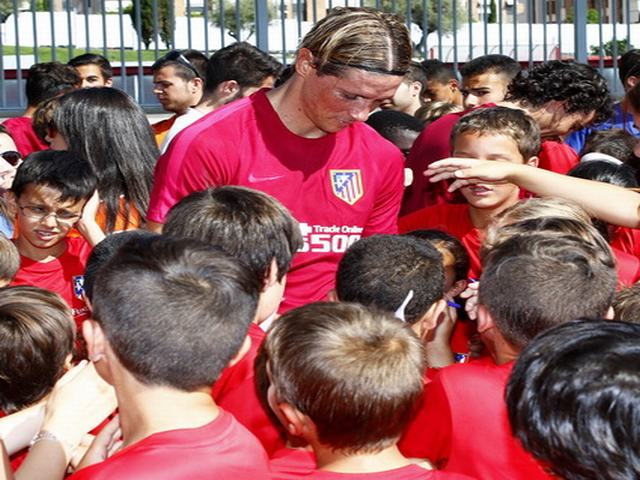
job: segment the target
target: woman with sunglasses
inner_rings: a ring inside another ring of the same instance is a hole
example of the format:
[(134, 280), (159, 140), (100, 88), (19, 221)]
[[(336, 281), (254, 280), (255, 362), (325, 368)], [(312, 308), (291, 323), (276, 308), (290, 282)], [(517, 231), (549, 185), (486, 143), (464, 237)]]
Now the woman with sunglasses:
[(5, 192), (11, 187), (17, 168), (22, 161), (22, 156), (17, 150), (16, 144), (4, 126), (0, 124), (0, 232), (9, 238), (13, 236), (13, 219), (15, 212), (12, 212), (8, 202), (5, 199)]
[(126, 93), (116, 89), (106, 87), (76, 90), (60, 97), (60, 103), (53, 115), (54, 135), (61, 137), (50, 146), (55, 149), (66, 149), (83, 155), (92, 165), (98, 178), (98, 192), (102, 202), (96, 219), (105, 233), (138, 228), (147, 211), (155, 164), (159, 154), (152, 131), (143, 111)]

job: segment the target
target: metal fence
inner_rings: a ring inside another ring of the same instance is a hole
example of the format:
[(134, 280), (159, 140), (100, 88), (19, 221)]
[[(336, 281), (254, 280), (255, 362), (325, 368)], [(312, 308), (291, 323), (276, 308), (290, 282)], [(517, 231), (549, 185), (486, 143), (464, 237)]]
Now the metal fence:
[(607, 76), (615, 93), (620, 93), (621, 87), (616, 81), (618, 56), (631, 46), (640, 47), (640, 26), (638, 15), (638, 1), (621, 0), (277, 0), (27, 0), (0, 0), (0, 66), (3, 72), (0, 78), (0, 110), (7, 114), (24, 109), (24, 78), (30, 65), (38, 62), (56, 60), (65, 62), (74, 56), (90, 50), (110, 58), (116, 74), (115, 84), (130, 94), (146, 108), (152, 110), (159, 107), (153, 95), (149, 66), (170, 48), (195, 48), (208, 54), (238, 40), (245, 40), (271, 53), (286, 63), (291, 61), (299, 40), (328, 9), (337, 6), (367, 6), (396, 12), (402, 16), (410, 29), (417, 59), (436, 58), (451, 64), (454, 69), (471, 58), (490, 53), (500, 53), (511, 56), (526, 64), (560, 58), (574, 58), (594, 64)]

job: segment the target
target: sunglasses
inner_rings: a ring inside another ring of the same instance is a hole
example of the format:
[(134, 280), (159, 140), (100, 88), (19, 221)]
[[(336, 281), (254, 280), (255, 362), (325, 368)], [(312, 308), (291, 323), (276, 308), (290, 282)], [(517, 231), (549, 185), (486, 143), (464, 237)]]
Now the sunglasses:
[(7, 152), (0, 153), (0, 156), (12, 166), (16, 167), (21, 159), (22, 159), (22, 157), (20, 153), (16, 151), (5, 151)]
[(201, 78), (201, 75), (191, 62), (184, 56), (180, 50), (172, 50), (163, 57), (157, 60), (152, 67), (152, 70), (155, 70), (159, 64), (171, 61), (176, 62), (191, 70), (197, 78)]

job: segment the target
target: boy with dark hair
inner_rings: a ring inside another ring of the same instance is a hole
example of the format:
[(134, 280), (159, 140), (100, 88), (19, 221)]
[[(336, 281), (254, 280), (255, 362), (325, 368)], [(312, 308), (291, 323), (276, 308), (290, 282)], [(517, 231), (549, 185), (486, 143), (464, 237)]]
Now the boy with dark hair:
[[(476, 110), (464, 116), (455, 126), (450, 138), (453, 155), (457, 157), (503, 161), (536, 166), (540, 147), (540, 131), (534, 120), (523, 111), (502, 107), (490, 107)], [(424, 208), (399, 219), (399, 230), (403, 232), (424, 228), (437, 228), (456, 236), (462, 242), (470, 257), (469, 278), (479, 278), (482, 269), (478, 253), (483, 233), (494, 217), (519, 201), (520, 190), (514, 184), (506, 184), (489, 188), (480, 184), (462, 188), (462, 194), (467, 202), (463, 204), (445, 204)]]
[(383, 102), (379, 107), (383, 109), (389, 109), (410, 115), (414, 115), (417, 110), (423, 105), (422, 94), (427, 88), (427, 73), (420, 63), (416, 62), (412, 62), (400, 85), (391, 99)]
[[(493, 247), (486, 257), (479, 292), (478, 330), (491, 357), (464, 365), (454, 365), (443, 369), (426, 388), (424, 405), (400, 444), (405, 454), (428, 458), (449, 471), (464, 473), (479, 479), (523, 479), (550, 478), (512, 436), (508, 426), (503, 393), (509, 374), (520, 351), (540, 333), (556, 325), (579, 317), (602, 318), (609, 312), (616, 284), (614, 260), (610, 250), (602, 238), (591, 241), (569, 235), (562, 236), (533, 233), (527, 236), (514, 236)], [(423, 433), (428, 425), (429, 436)]]
[(101, 55), (93, 53), (86, 53), (77, 56), (68, 61), (68, 65), (73, 66), (81, 77), (81, 88), (98, 87), (112, 87), (112, 82), (113, 72), (112, 67), (108, 59)]
[[(506, 97), (496, 105), (522, 110), (534, 119), (540, 128), (542, 140), (540, 155), (540, 168), (564, 174), (578, 163), (578, 157), (573, 149), (558, 141), (560, 137), (609, 116), (611, 112), (611, 100), (606, 80), (591, 66), (570, 61), (558, 60), (536, 65), (527, 70), (519, 72), (509, 85)], [(447, 203), (461, 203), (465, 201), (459, 196), (448, 193), (446, 183), (431, 184), (422, 173), (431, 163), (451, 156), (451, 147), (446, 141), (453, 127), (466, 112), (446, 115), (428, 126), (417, 139), (407, 160), (407, 166), (413, 170), (415, 181), (405, 192), (401, 214), (407, 214), (425, 206)], [(484, 107), (491, 107), (497, 104), (487, 103)]]
[(612, 321), (593, 320), (571, 322), (560, 325), (538, 336), (520, 355), (513, 369), (506, 391), (506, 399), (511, 428), (524, 447), (549, 468), (556, 478), (617, 480), (640, 478), (640, 458), (637, 447), (639, 434), (637, 418), (640, 413), (639, 391), (640, 387), (640, 325)]
[(198, 104), (202, 98), (206, 77), (207, 56), (196, 50), (173, 50), (158, 60), (151, 67), (153, 75), (153, 92), (157, 97), (164, 110), (175, 114), (170, 117), (152, 125), (158, 146), (162, 144), (168, 132), (178, 117), (186, 113), (189, 108)]
[(395, 444), (414, 412), (414, 408), (422, 393), (422, 376), (424, 369), (423, 350), (419, 340), (408, 327), (387, 314), (379, 313), (354, 304), (328, 303), (315, 303), (293, 310), (282, 316), (270, 331), (264, 345), (270, 382), (269, 403), (289, 433), (303, 437), (313, 448), (317, 462), (317, 470), (307, 475), (274, 474), (275, 479), (303, 478), (324, 479), (350, 478), (383, 479), (414, 479), (463, 478), (467, 477), (432, 471), (428, 462), (415, 463), (401, 454)]
[(46, 62), (32, 65), (28, 72), (26, 83), (27, 108), (21, 117), (11, 118), (3, 122), (23, 158), (32, 152), (47, 149), (47, 145), (37, 137), (31, 125), (33, 114), (40, 103), (78, 88), (81, 82), (80, 77), (73, 67), (57, 62)]
[[(104, 238), (104, 234), (95, 221), (95, 214), (98, 204), (95, 175), (90, 165), (83, 159), (70, 152), (49, 150), (32, 154), (19, 166), (10, 193), (10, 198), (15, 204), (17, 215), (16, 220), (17, 236), (14, 240), (20, 254), (20, 267), (13, 280), (12, 285), (32, 285), (58, 293), (71, 307), (78, 326), (86, 318), (88, 311), (82, 294), (84, 267), (92, 246)], [(82, 237), (71, 238), (66, 236), (75, 225)]]
[(382, 136), (398, 147), (406, 157), (410, 151), (413, 143), (424, 127), (423, 123), (415, 117), (406, 113), (389, 109), (376, 112), (370, 115), (366, 122)]
[(115, 387), (119, 402), (119, 412), (124, 448), (103, 462), (82, 469), (73, 476), (74, 480), (111, 478), (128, 479), (145, 477), (157, 479), (193, 478), (269, 478), (266, 455), (256, 439), (228, 413), (218, 407), (210, 396), (210, 386), (222, 370), (238, 353), (247, 329), (255, 314), (260, 286), (249, 270), (218, 249), (196, 241), (158, 236), (131, 240), (101, 269), (94, 288), (93, 319), (84, 323), (83, 330), (90, 355), (100, 375)]
[(163, 153), (173, 138), (182, 130), (186, 128), (203, 116), (224, 105), (237, 99), (247, 97), (261, 88), (271, 87), (284, 68), (275, 58), (246, 42), (237, 42), (218, 50), (211, 56), (206, 65), (207, 78), (203, 91), (202, 99), (195, 107), (190, 109), (174, 123), (167, 135), (162, 146)]
[(458, 79), (452, 69), (439, 60), (433, 59), (421, 61), (421, 65), (426, 75), (426, 87), (421, 93), (423, 102), (436, 101), (443, 101), (462, 106), (463, 102), (462, 92), (460, 91)]
[(514, 59), (505, 55), (495, 54), (481, 56), (471, 60), (463, 65), (460, 69), (462, 80), (462, 86), (461, 90), (464, 98), (464, 108), (472, 108), (483, 104), (503, 101), (507, 93), (508, 86), (512, 80), (521, 70), (520, 64)]
[(246, 333), (246, 341), (236, 364), (224, 370), (213, 386), (212, 395), (217, 404), (234, 414), (237, 420), (257, 436), (270, 455), (284, 444), (279, 428), (275, 425), (257, 396), (254, 378), (254, 361), (265, 336), (260, 324), (266, 325), (272, 321), (281, 302), (287, 274), (294, 254), (303, 245), (299, 225), (287, 210), (277, 200), (261, 192), (237, 186), (223, 186), (194, 193), (184, 198), (170, 211), (164, 231), (167, 236), (192, 238), (219, 247), (244, 263), (261, 285), (260, 298), (256, 314)]

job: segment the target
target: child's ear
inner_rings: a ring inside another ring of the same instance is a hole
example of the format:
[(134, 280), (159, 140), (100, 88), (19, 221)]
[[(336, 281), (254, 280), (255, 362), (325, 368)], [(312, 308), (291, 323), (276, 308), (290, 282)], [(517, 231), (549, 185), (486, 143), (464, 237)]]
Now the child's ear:
[(614, 320), (615, 318), (615, 312), (613, 307), (611, 306), (610, 306), (606, 313), (604, 317), (607, 320)]
[(89, 319), (83, 322), (82, 327), (82, 333), (87, 346), (89, 360), (95, 363), (99, 362), (105, 358), (106, 340), (103, 330), (95, 320)]
[(493, 318), (490, 313), (485, 306), (480, 304), (477, 310), (477, 329), (479, 333), (483, 333), (495, 327), (495, 323)]
[(285, 420), (287, 424), (283, 425), (289, 434), (295, 436), (307, 439), (309, 435), (310, 422), (309, 418), (287, 402), (279, 402), (278, 407), (282, 416), (281, 421)]
[(539, 157), (535, 156), (531, 157), (525, 162), (527, 166), (528, 165), (534, 167), (538, 167), (539, 163)]
[(455, 298), (456, 297), (466, 289), (468, 283), (467, 280), (462, 279), (455, 282), (452, 286), (446, 293), (446, 298), (451, 299)]
[(228, 363), (226, 367), (230, 367), (238, 363), (247, 353), (251, 347), (251, 339), (249, 335), (247, 335), (244, 340), (237, 353), (231, 359)]
[(264, 278), (262, 292), (264, 292), (277, 283), (278, 283), (278, 268), (277, 263), (275, 258), (272, 260), (268, 270)]
[(455, 79), (450, 79), (448, 82), (449, 88), (454, 92), (459, 89), (458, 81)]
[(431, 305), (431, 306), (419, 321), (417, 322), (420, 338), (424, 339), (428, 339), (429, 335), (437, 326), (441, 316), (447, 307), (446, 299), (439, 299)]

